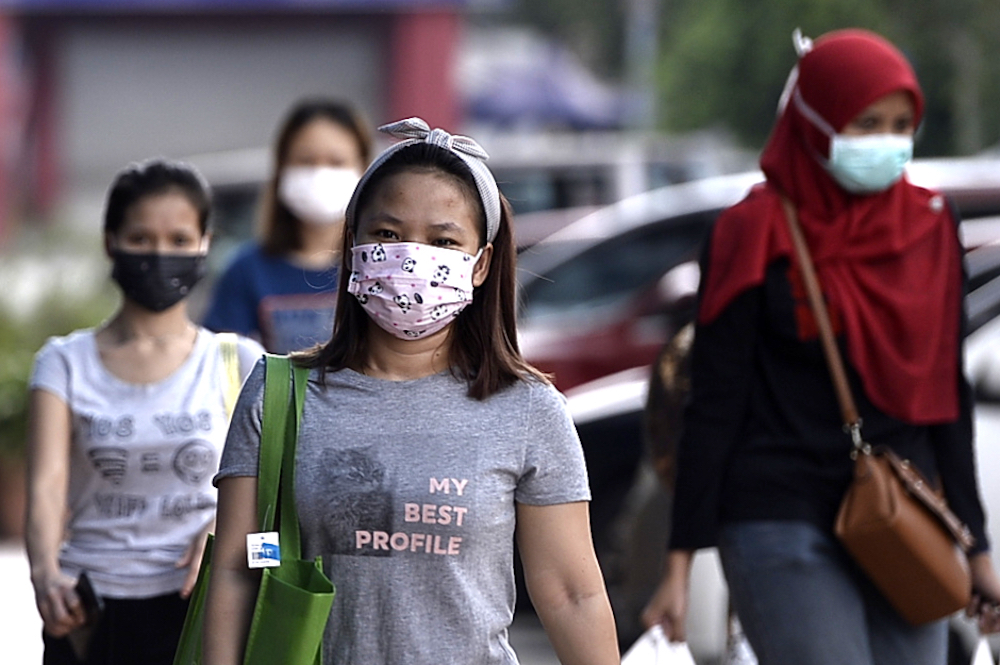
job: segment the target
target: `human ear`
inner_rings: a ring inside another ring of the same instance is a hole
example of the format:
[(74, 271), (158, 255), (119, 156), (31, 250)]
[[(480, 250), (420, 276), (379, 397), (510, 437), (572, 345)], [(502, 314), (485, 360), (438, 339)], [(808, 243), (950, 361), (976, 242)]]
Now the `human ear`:
[(482, 248), (482, 252), (473, 270), (472, 278), (474, 288), (482, 285), (488, 275), (493, 251), (493, 247), (492, 243), (488, 243)]
[(109, 259), (112, 258), (112, 252), (114, 248), (112, 238), (112, 234), (108, 233), (103, 233), (103, 240), (104, 250), (106, 255)]

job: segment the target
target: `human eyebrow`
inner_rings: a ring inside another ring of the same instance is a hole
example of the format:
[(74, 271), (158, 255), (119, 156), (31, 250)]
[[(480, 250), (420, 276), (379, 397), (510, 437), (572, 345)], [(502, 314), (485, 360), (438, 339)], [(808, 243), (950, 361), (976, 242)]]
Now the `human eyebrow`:
[(365, 218), (366, 225), (387, 225), (396, 227), (400, 227), (404, 225), (403, 220), (384, 212), (379, 212)]
[(455, 222), (448, 221), (434, 222), (430, 226), (430, 230), (441, 232), (460, 232), (464, 231), (463, 226)]

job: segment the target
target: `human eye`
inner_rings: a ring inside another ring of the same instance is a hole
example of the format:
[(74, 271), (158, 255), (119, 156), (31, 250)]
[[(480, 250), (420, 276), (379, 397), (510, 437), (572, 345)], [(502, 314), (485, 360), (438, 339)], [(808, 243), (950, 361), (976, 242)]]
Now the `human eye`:
[(377, 228), (371, 234), (372, 236), (381, 240), (388, 241), (398, 241), (400, 238), (398, 234), (394, 230), (387, 228)]
[(901, 117), (896, 119), (893, 124), (893, 129), (894, 133), (903, 134), (912, 133), (915, 129), (913, 116), (907, 116), (905, 117)]
[(431, 243), (432, 245), (440, 247), (455, 247), (460, 245), (460, 243), (454, 239), (449, 237), (440, 237), (432, 240)]
[(132, 231), (124, 234), (121, 238), (121, 247), (131, 250), (149, 250), (154, 244), (153, 240), (149, 234), (141, 231)]
[(857, 118), (851, 123), (852, 127), (857, 131), (863, 133), (872, 133), (878, 130), (879, 126), (879, 121), (877, 117), (869, 115), (865, 115)]
[(193, 235), (185, 233), (181, 233), (173, 236), (171, 240), (171, 246), (176, 249), (184, 250), (193, 248), (198, 245), (198, 239)]
[(310, 167), (317, 166), (320, 161), (315, 155), (305, 151), (293, 151), (288, 154), (286, 161), (286, 166), (297, 167)]

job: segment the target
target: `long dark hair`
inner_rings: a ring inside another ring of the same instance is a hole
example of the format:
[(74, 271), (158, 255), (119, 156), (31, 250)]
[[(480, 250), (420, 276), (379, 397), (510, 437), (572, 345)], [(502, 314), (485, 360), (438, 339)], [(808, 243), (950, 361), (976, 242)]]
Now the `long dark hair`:
[[(483, 400), (518, 381), (531, 377), (547, 380), (545, 376), (525, 361), (519, 350), (516, 331), (516, 254), (509, 203), (501, 196), (501, 216), (497, 234), (493, 241), (493, 251), (489, 271), (483, 283), (474, 290), (472, 301), (451, 324), (449, 354), (452, 373), (468, 382), (468, 396)], [(349, 247), (356, 231), (357, 220), (382, 182), (394, 175), (411, 171), (441, 173), (456, 182), (477, 207), (480, 248), (486, 244), (485, 213), (471, 172), (464, 162), (446, 149), (425, 143), (417, 143), (397, 151), (371, 175), (358, 199), (352, 228), (345, 228), (345, 247)], [(331, 371), (361, 366), (367, 358), (369, 317), (356, 298), (348, 293), (346, 276), (351, 274), (351, 252), (345, 251), (342, 256), (337, 308), (332, 339), (326, 344), (295, 356), (302, 365)]]
[(371, 157), (372, 144), (371, 131), (367, 123), (357, 111), (345, 103), (333, 100), (318, 98), (314, 99), (304, 99), (291, 108), (281, 125), (275, 143), (272, 158), (271, 175), (264, 191), (261, 204), (260, 233), (262, 247), (266, 253), (276, 256), (284, 255), (302, 248), (301, 223), (280, 200), (277, 193), (282, 170), (286, 163), (291, 143), (301, 129), (316, 119), (328, 120), (344, 128), (354, 137), (363, 165), (367, 165)]

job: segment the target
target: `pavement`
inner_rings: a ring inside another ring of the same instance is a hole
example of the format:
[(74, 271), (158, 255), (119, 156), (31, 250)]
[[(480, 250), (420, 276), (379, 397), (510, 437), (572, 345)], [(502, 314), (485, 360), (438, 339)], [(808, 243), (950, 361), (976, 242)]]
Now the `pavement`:
[(5, 661), (9, 658), (12, 665), (27, 665), (40, 664), (42, 660), (41, 622), (34, 603), (34, 596), (30, 582), (28, 564), (23, 548), (20, 544), (0, 541), (0, 588), (2, 592), (3, 601), (0, 605), (0, 634), (3, 634)]
[[(20, 542), (0, 542), (0, 588), (3, 601), (0, 605), (0, 632), (3, 636), (4, 650), (3, 662), (12, 665), (36, 665), (42, 662), (41, 622), (35, 607), (26, 555)], [(558, 665), (558, 661), (537, 618), (532, 613), (518, 613), (510, 632), (510, 639), (522, 665)]]

